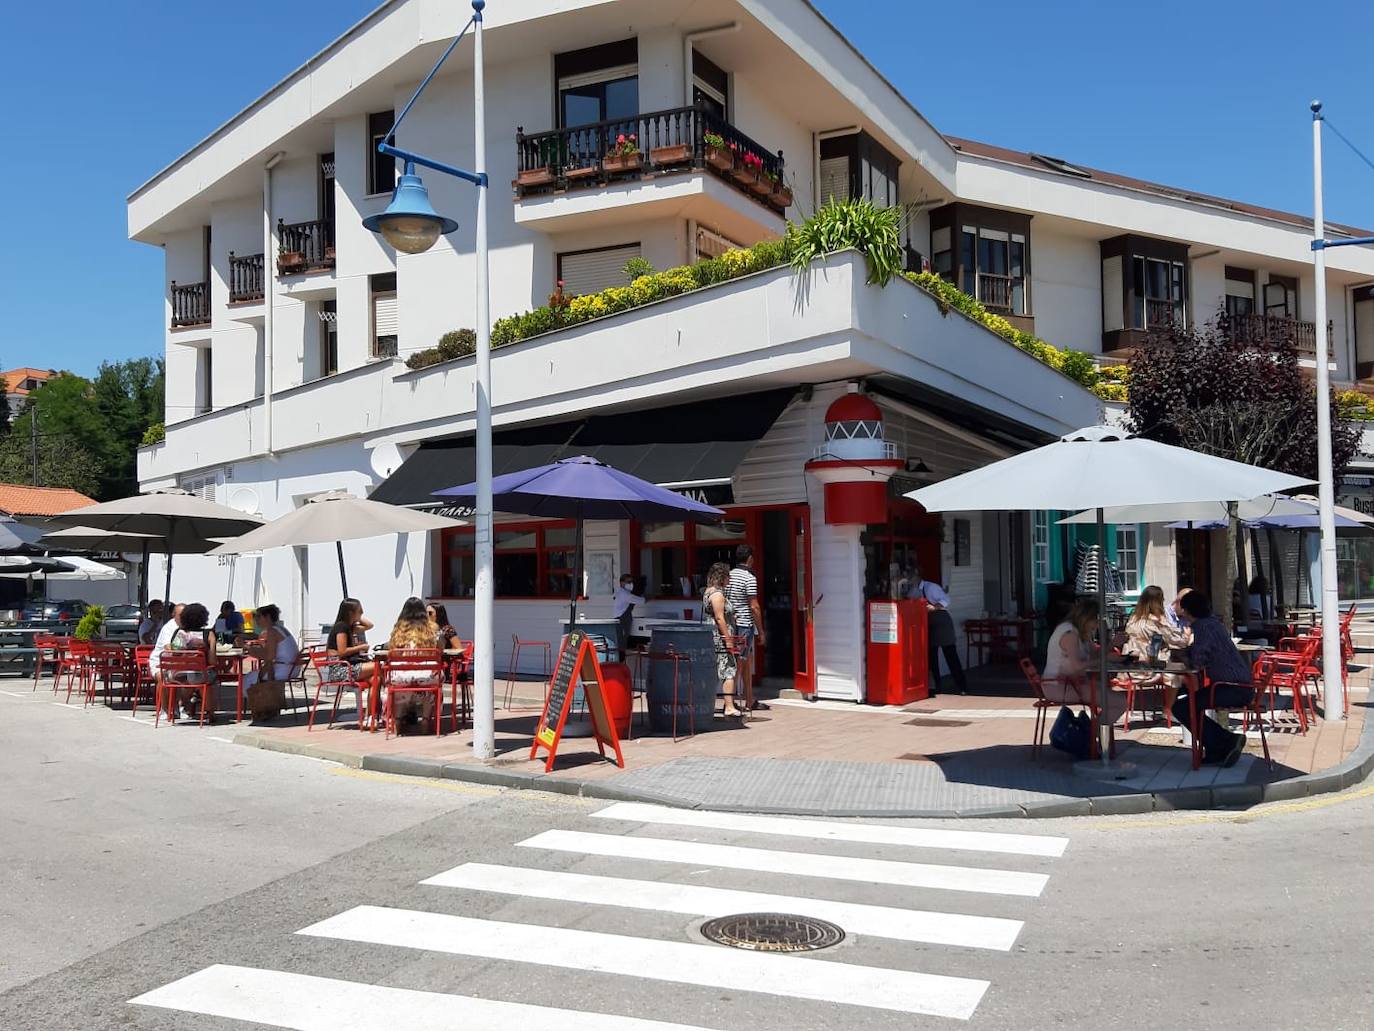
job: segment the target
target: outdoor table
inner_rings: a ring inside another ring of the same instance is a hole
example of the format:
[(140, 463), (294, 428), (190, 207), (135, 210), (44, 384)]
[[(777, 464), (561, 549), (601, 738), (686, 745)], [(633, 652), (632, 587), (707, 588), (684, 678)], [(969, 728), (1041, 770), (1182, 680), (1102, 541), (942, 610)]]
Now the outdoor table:
[[(1124, 662), (1117, 658), (1111, 658), (1105, 665), (1109, 678), (1127, 674), (1152, 673), (1174, 675), (1181, 678), (1189, 699), (1190, 724), (1183, 730), (1191, 736), (1193, 753), (1192, 762), (1194, 770), (1200, 768), (1200, 735), (1192, 733), (1191, 727), (1197, 723), (1196, 694), (1200, 681), (1198, 675), (1201, 670), (1182, 661), (1173, 660), (1165, 662)], [(1101, 666), (1094, 664), (1087, 670), (1096, 678)]]
[(217, 648), (215, 652), (215, 667), (219, 672), (228, 674), (236, 680), (236, 715), (235, 722), (241, 722), (243, 709), (245, 664), (248, 660), (256, 658), (241, 648)]
[(470, 672), (467, 648), (459, 649), (445, 648), (442, 653), (449, 666), (450, 675), (451, 701), (453, 712), (454, 730), (462, 730), (458, 700), (458, 693), (461, 688), (463, 699), (462, 711), (471, 712), (469, 696)]

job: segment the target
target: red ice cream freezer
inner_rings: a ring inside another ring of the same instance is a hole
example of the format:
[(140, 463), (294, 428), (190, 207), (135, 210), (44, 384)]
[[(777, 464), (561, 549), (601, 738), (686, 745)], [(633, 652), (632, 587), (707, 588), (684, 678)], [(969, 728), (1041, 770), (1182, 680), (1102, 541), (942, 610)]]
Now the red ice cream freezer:
[(866, 702), (878, 705), (902, 705), (928, 697), (928, 656), (927, 603), (923, 600), (869, 601), (867, 607), (866, 634)]

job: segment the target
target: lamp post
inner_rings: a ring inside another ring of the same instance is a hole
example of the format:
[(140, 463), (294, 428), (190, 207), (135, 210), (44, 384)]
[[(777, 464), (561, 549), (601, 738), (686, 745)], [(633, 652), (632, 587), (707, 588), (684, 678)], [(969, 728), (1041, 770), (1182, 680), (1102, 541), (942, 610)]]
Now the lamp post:
[[(1346, 700), (1343, 688), (1344, 668), (1339, 620), (1336, 541), (1334, 517), (1334, 477), (1331, 442), (1330, 379), (1327, 356), (1327, 312), (1325, 250), (1334, 247), (1374, 243), (1374, 237), (1325, 240), (1324, 235), (1322, 164), (1322, 102), (1315, 100), (1310, 104), (1313, 120), (1314, 231), (1312, 245), (1315, 284), (1317, 429), (1318, 447), (1318, 489), (1320, 544), (1322, 655), (1326, 721), (1345, 719)], [(1332, 670), (1337, 679), (1332, 683)]]
[[(386, 211), (363, 220), (364, 227), (383, 236), (394, 248), (405, 253), (419, 253), (429, 249), (440, 237), (458, 229), (457, 222), (436, 212), (415, 166), (422, 166), (466, 181), (479, 188), (475, 226), (476, 354), (476, 477), (475, 548), (473, 749), (478, 759), (494, 756), (494, 670), (493, 615), (494, 592), (492, 518), (491, 396), (489, 267), (487, 233), (488, 178), (486, 168), (484, 97), (483, 17), (486, 0), (471, 0), (473, 15), (468, 25), (458, 34), (406, 104), (377, 150), (404, 160), (404, 169)], [(470, 27), (474, 35), (475, 172), (467, 171), (394, 146), (396, 130), (403, 119)]]

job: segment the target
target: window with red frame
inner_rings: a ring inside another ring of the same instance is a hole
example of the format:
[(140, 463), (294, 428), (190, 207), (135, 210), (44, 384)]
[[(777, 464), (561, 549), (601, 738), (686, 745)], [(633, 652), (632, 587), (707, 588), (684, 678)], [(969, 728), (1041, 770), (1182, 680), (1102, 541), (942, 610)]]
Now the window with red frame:
[[(495, 595), (499, 598), (567, 598), (570, 594), (574, 565), (575, 523), (568, 521), (513, 524), (499, 524), (494, 527), (495, 574)], [(445, 530), (442, 540), (442, 596), (449, 598), (472, 598), (475, 591), (475, 537), (472, 528)]]
[(679, 523), (645, 523), (635, 526), (638, 574), (644, 578), (645, 596), (651, 598), (698, 598), (704, 588), (707, 572), (712, 564), (719, 561), (733, 567), (735, 548), (748, 539), (747, 524), (743, 519), (727, 519), (719, 525), (700, 525)]

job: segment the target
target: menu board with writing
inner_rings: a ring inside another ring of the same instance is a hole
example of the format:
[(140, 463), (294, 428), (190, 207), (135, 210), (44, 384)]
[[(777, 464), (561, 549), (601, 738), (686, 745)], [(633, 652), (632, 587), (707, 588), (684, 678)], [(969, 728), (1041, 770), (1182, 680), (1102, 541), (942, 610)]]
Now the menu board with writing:
[(542, 713), (531, 745), (530, 758), (534, 759), (541, 747), (547, 750), (546, 772), (552, 768), (574, 696), (573, 687), (575, 683), (582, 687), (595, 739), (601, 755), (605, 758), (607, 745), (613, 748), (615, 760), (622, 769), (625, 765), (615, 728), (606, 703), (603, 677), (594, 644), (584, 632), (575, 630), (567, 635), (561, 647)]
[(898, 643), (898, 605), (894, 602), (871, 602), (869, 606), (869, 638), (871, 643), (894, 645)]

